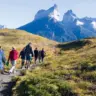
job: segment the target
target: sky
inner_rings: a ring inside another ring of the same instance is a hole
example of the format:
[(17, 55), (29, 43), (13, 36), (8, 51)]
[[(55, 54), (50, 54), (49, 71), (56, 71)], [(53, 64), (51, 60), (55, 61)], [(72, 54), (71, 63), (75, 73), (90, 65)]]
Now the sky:
[(95, 17), (96, 19), (96, 0), (0, 0), (0, 25), (4, 25), (8, 28), (17, 28), (34, 20), (34, 17), (39, 10), (42, 9), (46, 9), (46, 10), (53, 6), (55, 4), (59, 5), (58, 6), (58, 9), (60, 13), (60, 18), (62, 21), (64, 13), (69, 10), (72, 9), (75, 14), (79, 17), (81, 18), (84, 17)]

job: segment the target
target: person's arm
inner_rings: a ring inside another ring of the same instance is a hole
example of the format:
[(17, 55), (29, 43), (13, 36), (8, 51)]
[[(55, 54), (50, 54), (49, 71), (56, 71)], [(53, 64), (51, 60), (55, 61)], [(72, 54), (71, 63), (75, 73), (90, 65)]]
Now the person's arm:
[(35, 57), (35, 49), (34, 52), (33, 56)]
[(9, 62), (11, 56), (11, 52), (9, 53), (8, 62)]
[(31, 54), (33, 58), (33, 51), (31, 47), (30, 49), (31, 53)]
[(44, 58), (46, 56), (46, 52), (44, 50)]
[(19, 58), (19, 54), (17, 50), (16, 54), (17, 52), (17, 60)]
[(33, 56), (33, 51), (31, 50), (32, 58)]
[(20, 51), (19, 58), (21, 57), (21, 53)]

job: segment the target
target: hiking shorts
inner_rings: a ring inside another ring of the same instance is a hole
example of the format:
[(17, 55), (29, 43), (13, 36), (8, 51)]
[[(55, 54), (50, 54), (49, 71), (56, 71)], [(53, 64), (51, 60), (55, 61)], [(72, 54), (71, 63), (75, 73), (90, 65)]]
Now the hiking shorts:
[(11, 62), (12, 66), (15, 66), (16, 64), (16, 60), (12, 60)]
[(30, 61), (30, 56), (27, 55), (25, 58), (25, 60)]

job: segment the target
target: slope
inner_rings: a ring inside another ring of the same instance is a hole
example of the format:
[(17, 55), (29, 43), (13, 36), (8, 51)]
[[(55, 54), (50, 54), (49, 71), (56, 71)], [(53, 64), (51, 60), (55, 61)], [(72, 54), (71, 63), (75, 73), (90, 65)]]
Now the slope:
[(62, 44), (57, 44), (56, 46), (57, 48), (54, 56), (47, 55), (45, 62), (33, 70), (32, 70), (25, 72), (25, 75), (21, 77), (16, 77), (15, 80), (17, 81), (16, 85), (13, 90), (14, 93), (13, 96), (95, 96), (96, 94), (96, 52), (96, 39), (94, 38), (89, 38), (91, 39), (87, 39), (73, 42)]
[[(15, 46), (18, 51), (20, 52), (20, 50), (21, 50), (30, 42), (32, 42), (33, 50), (36, 46), (39, 50), (42, 48), (44, 48), (47, 52), (49, 54), (53, 54), (54, 46), (56, 43), (56, 42), (49, 40), (39, 36), (33, 35), (29, 33), (25, 32), (27, 31), (16, 30), (12, 29), (14, 30), (10, 29), (12, 30), (8, 29), (3, 29), (1, 30), (0, 31), (0, 46), (2, 46), (2, 47), (5, 52), (6, 60), (8, 57), (9, 51), (11, 50), (12, 46)], [(16, 72), (15, 74), (8, 75), (8, 73), (6, 72), (5, 73), (4, 75), (0, 74), (0, 96), (11, 96), (12, 87), (14, 84), (15, 83), (11, 82), (11, 79), (15, 76), (19, 75), (20, 71), (20, 69), (17, 69), (21, 67), (21, 62), (20, 58), (17, 62), (17, 66), (15, 67), (17, 67)], [(11, 66), (10, 65), (8, 66), (5, 65), (5, 71), (6, 71), (8, 71)]]
[(14, 47), (18, 48), (16, 49), (20, 51), (22, 49), (30, 42), (32, 42), (33, 48), (34, 49), (35, 47), (39, 47), (37, 48), (40, 49), (44, 47), (46, 51), (47, 50), (51, 50), (49, 49), (54, 47), (53, 46), (57, 43), (55, 42), (42, 37), (36, 35), (32, 35), (32, 34), (25, 32), (27, 31), (18, 30), (12, 29), (14, 30), (10, 29), (3, 29), (1, 30), (0, 31), (0, 44), (3, 48), (4, 49), (6, 54), (8, 55), (8, 53), (12, 47), (12, 46), (16, 46)]

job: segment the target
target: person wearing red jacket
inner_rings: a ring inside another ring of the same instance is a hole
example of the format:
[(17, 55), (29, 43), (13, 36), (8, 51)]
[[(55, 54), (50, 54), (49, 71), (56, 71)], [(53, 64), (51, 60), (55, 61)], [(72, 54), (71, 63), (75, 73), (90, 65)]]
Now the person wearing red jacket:
[(13, 46), (12, 49), (9, 54), (8, 63), (10, 61), (12, 65), (12, 67), (9, 71), (9, 73), (11, 73), (15, 71), (16, 62), (18, 58), (18, 52)]

